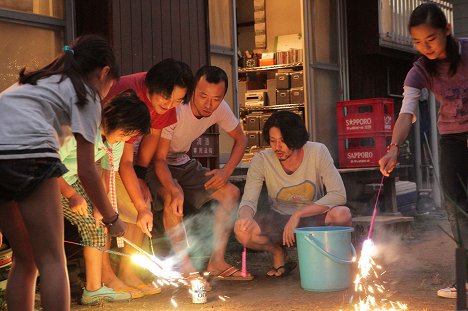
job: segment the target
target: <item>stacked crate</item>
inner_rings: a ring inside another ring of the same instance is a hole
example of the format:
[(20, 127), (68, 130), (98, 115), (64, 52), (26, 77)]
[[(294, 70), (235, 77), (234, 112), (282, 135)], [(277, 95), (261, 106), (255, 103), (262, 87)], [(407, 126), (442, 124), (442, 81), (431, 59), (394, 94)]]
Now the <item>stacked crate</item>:
[(378, 161), (386, 152), (386, 148), (391, 142), (391, 138), (394, 121), (394, 103), (392, 99), (382, 98), (367, 99), (346, 101), (337, 102), (336, 109), (337, 118), (338, 136), (339, 167), (344, 168), (367, 167), (378, 166)]

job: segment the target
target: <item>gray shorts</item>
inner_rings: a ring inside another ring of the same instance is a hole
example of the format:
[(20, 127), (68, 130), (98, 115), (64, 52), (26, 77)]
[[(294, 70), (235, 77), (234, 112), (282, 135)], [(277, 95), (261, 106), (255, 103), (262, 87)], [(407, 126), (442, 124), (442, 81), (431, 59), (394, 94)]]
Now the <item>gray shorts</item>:
[[(281, 245), (283, 240), (283, 234), (284, 228), (292, 215), (284, 215), (270, 209), (267, 210), (259, 212), (254, 216), (254, 220), (257, 222), (261, 230), (261, 234), (267, 236), (272, 243)], [(329, 210), (326, 212), (318, 215), (302, 218), (301, 218), (297, 228), (310, 227), (325, 226), (325, 219)]]
[[(171, 165), (168, 166), (173, 178), (176, 180), (183, 190), (184, 194), (184, 216), (195, 212), (200, 209), (203, 205), (212, 200), (211, 196), (214, 191), (209, 191), (204, 188), (204, 184), (212, 177), (204, 174), (210, 170), (202, 166), (200, 162), (195, 159), (192, 159), (185, 164), (177, 166)], [(148, 172), (146, 180), (154, 198), (159, 197), (153, 201), (153, 205), (152, 208), (157, 211), (161, 210), (163, 206), (162, 202), (159, 196), (157, 196), (158, 190), (162, 186), (158, 178), (155, 176), (154, 169), (152, 169)]]

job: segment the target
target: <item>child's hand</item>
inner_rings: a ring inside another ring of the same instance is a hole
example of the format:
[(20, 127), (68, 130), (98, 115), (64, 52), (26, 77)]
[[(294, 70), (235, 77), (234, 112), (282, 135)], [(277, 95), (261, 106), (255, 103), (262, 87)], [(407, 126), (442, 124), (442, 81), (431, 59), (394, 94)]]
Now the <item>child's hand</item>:
[(113, 237), (120, 237), (124, 235), (126, 228), (126, 224), (119, 219), (117, 214), (117, 217), (115, 220), (110, 221), (112, 222), (105, 222), (103, 219), (103, 223), (106, 225), (108, 232), (108, 234)]
[(89, 216), (88, 213), (88, 206), (86, 200), (79, 194), (77, 193), (68, 198), (69, 204), (70, 207), (73, 212), (79, 215), (81, 215), (87, 218)]

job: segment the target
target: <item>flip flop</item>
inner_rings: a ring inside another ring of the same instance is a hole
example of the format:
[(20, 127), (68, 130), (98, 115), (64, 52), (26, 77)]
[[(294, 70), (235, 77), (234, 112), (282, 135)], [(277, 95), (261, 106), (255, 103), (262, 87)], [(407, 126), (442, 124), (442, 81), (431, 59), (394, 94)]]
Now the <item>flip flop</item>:
[(132, 299), (135, 299), (140, 298), (144, 296), (144, 293), (140, 290), (139, 289), (130, 287), (131, 288), (116, 289), (113, 291), (118, 292), (126, 292), (131, 294)]
[(147, 296), (156, 294), (161, 293), (161, 288), (155, 286), (151, 284), (141, 284), (134, 287), (136, 288), (142, 292), (144, 296)]
[(288, 261), (283, 265), (276, 268), (274, 267), (271, 269), (276, 271), (277, 272), (281, 272), (278, 270), (284, 269), (284, 272), (279, 275), (272, 275), (266, 274), (267, 277), (272, 277), (270, 278), (279, 277), (284, 277), (288, 275), (297, 267), (297, 263), (292, 261)]
[(236, 276), (234, 274), (241, 271), (237, 268), (233, 266), (232, 266), (218, 274), (215, 274), (212, 272), (209, 273), (215, 278), (219, 280), (234, 281), (250, 281), (254, 279), (254, 276), (250, 275), (245, 276)]

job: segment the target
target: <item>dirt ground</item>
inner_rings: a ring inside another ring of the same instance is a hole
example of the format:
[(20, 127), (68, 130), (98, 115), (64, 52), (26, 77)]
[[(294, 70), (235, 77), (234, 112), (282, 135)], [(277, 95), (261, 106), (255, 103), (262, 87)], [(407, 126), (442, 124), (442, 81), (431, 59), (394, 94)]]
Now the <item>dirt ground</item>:
[[(409, 232), (397, 232), (376, 228), (372, 238), (380, 250), (375, 258), (387, 272), (381, 277), (381, 283), (385, 282), (386, 292), (389, 300), (402, 302), (408, 305), (408, 310), (444, 311), (455, 310), (455, 300), (440, 298), (436, 295), (437, 289), (451, 284), (454, 279), (454, 243), (438, 226), (448, 229), (448, 223), (444, 214), (434, 214), (417, 216)], [(316, 292), (306, 291), (301, 288), (299, 269), (294, 270), (288, 277), (272, 279), (264, 276), (271, 262), (265, 253), (249, 253), (247, 262), (249, 270), (255, 275), (255, 279), (249, 282), (223, 281), (212, 282), (213, 290), (207, 294), (208, 302), (204, 304), (193, 304), (187, 289), (164, 288), (161, 294), (146, 297), (123, 303), (107, 303), (99, 306), (89, 307), (82, 306), (74, 302), (72, 310), (92, 310), (194, 310), (293, 310), (354, 310), (351, 300), (354, 294), (353, 288), (336, 292)], [(228, 258), (231, 263), (240, 266), (240, 250), (229, 250)], [(289, 256), (297, 258), (296, 249), (289, 249)], [(177, 302), (177, 309), (171, 302), (171, 298)], [(218, 296), (227, 297), (225, 302)]]

